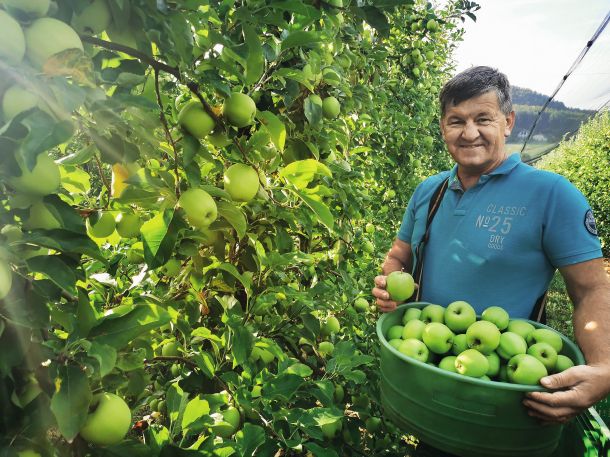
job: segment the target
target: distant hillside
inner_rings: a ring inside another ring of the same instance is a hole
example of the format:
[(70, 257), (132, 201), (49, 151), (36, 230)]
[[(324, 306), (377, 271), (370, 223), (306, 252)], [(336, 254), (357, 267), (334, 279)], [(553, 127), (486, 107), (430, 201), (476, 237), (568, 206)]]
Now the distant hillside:
[[(566, 107), (564, 103), (557, 101), (552, 101), (546, 109), (538, 122), (534, 135), (530, 141), (534, 143), (554, 143), (559, 141), (567, 134), (571, 134), (577, 131), (581, 124), (591, 117), (596, 112)], [(522, 143), (526, 137), (537, 115), (549, 96), (522, 87), (512, 87), (513, 106), (516, 113), (516, 124), (511, 135), (507, 141), (509, 143)]]

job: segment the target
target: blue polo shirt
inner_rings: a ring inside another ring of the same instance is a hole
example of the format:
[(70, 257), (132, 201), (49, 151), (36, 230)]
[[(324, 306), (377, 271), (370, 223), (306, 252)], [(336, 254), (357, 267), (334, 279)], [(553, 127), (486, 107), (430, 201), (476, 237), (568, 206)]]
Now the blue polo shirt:
[(449, 186), (431, 225), (430, 237), (425, 249), (425, 256), (422, 300), (445, 306), (456, 300), (466, 300), (479, 313), (488, 306), (497, 305), (506, 309), (512, 317), (528, 318), (537, 299), (547, 290), (556, 268), (601, 257), (601, 248), (590, 206), (584, 196), (565, 178), (557, 174), (536, 169), (521, 162), (520, 155), (516, 153), (511, 155), (498, 167), (487, 175), (482, 175), (476, 185), (464, 192), (457, 176), (457, 167), (428, 178), (417, 187), (410, 200), (397, 236), (401, 240), (411, 245), (413, 253), (424, 234), (429, 202), (435, 190), (445, 178), (449, 176)]

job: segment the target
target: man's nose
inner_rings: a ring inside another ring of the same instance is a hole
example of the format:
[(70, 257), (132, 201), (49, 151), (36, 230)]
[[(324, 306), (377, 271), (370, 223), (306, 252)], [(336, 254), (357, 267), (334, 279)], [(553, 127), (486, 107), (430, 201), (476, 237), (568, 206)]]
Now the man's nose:
[(470, 141), (474, 140), (479, 137), (479, 132), (477, 127), (474, 123), (470, 122), (466, 122), (468, 123), (465, 123), (463, 128), (462, 135), (463, 139)]

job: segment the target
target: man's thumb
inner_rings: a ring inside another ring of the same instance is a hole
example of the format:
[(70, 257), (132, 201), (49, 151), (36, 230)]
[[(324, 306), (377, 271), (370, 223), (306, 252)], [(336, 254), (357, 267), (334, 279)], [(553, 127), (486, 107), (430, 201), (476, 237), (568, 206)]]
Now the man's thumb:
[(572, 377), (569, 370), (556, 374), (549, 376), (543, 377), (540, 381), (541, 385), (546, 388), (555, 390), (570, 386)]

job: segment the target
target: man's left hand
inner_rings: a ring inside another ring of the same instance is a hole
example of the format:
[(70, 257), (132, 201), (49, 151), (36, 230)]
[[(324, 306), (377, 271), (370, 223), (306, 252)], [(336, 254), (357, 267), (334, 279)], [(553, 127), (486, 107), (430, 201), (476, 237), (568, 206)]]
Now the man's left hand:
[(610, 374), (609, 368), (605, 366), (579, 365), (570, 368), (560, 373), (541, 378), (541, 385), (554, 392), (531, 392), (527, 394), (523, 404), (528, 408), (528, 414), (539, 419), (544, 423), (548, 424), (565, 423), (608, 395)]

